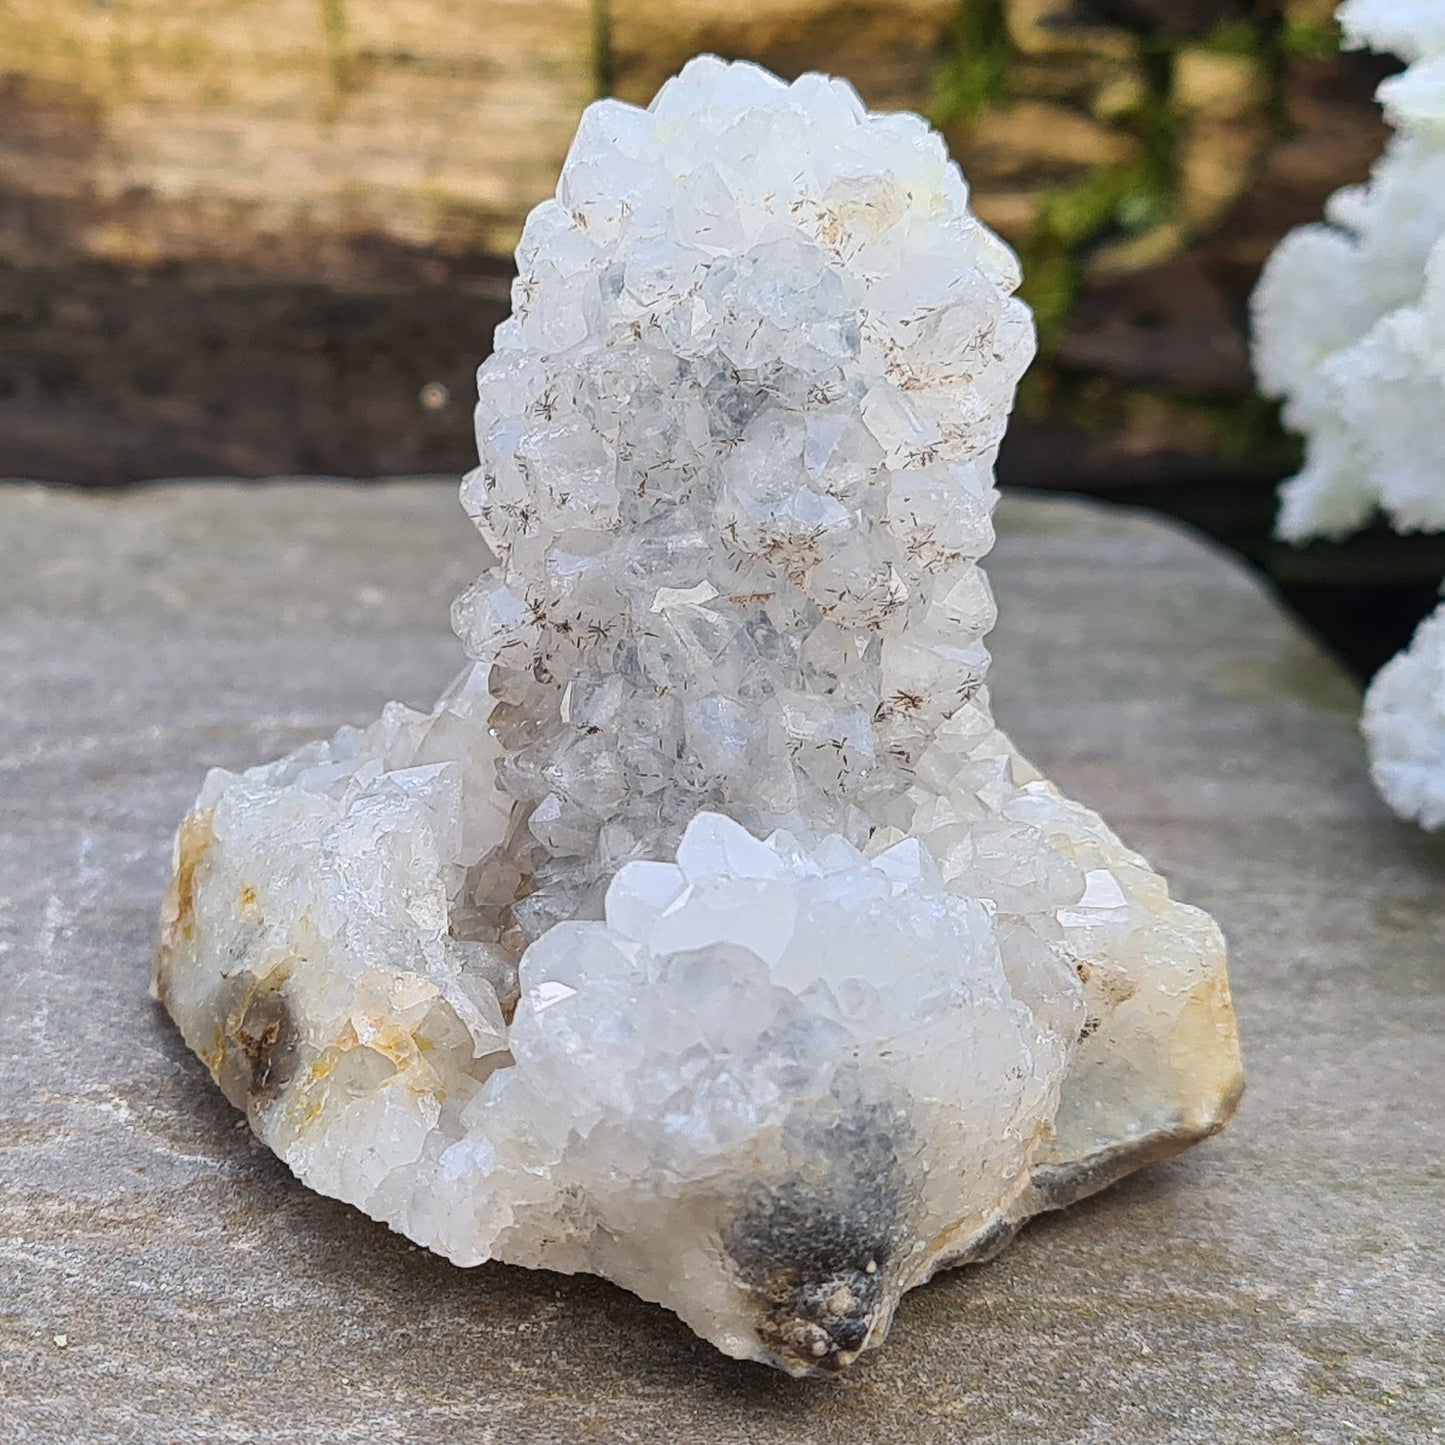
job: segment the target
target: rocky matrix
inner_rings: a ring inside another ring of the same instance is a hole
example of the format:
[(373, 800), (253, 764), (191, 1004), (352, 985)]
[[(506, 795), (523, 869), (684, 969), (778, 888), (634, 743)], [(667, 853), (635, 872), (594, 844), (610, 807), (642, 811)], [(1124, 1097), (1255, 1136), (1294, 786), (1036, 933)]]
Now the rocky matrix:
[(969, 215), (963, 177), (918, 117), (868, 115), (849, 86), (813, 75), (788, 86), (755, 67), (694, 60), (645, 111), (608, 101), (588, 109), (554, 199), (534, 211), (519, 250), (514, 312), (480, 374), (479, 465), (462, 498), (499, 560), (457, 603), (453, 620), (474, 662), (428, 715), (392, 703), (379, 721), (240, 776), (213, 771), (180, 833), (154, 988), (231, 1099), (297, 1175), (465, 1265), (492, 1259), (603, 1275), (666, 1305), (725, 1352), (802, 1374), (837, 1372), (884, 1338), (900, 1295), (942, 1266), (988, 1256), (1033, 1212), (1061, 1205), (1221, 1127), (1241, 1087), (1221, 937), (1091, 813), (1059, 796), (995, 730), (983, 684), (994, 605), (978, 562), (991, 545), (992, 463), (1033, 338), (1012, 255)]
[[(1292, 541), (1342, 537), (1369, 523), (1378, 511), (1399, 532), (1445, 530), (1445, 436), (1437, 422), (1445, 395), (1445, 0), (1351, 0), (1338, 12), (1350, 43), (1395, 52), (1410, 64), (1380, 87), (1379, 98), (1396, 133), (1368, 184), (1338, 192), (1329, 202), (1325, 224), (1304, 226), (1287, 236), (1268, 263), (1254, 298), (1255, 363), (1263, 390), (1284, 399), (1284, 421), (1306, 437), (1305, 467), (1282, 488), (1278, 532)], [(1445, 825), (1445, 708), (1423, 680), (1424, 657), (1439, 650), (1439, 627), (1423, 633), (1371, 692), (1365, 715), (1373, 778), (1394, 810), (1431, 828)], [(1401, 678), (1419, 674), (1418, 685), (1402, 686)]]

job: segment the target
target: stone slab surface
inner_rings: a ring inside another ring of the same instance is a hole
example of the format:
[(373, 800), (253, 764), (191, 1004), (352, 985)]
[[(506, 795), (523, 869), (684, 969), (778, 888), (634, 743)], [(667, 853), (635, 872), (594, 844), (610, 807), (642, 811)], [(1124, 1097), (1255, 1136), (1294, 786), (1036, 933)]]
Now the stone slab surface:
[(992, 1265), (951, 1273), (905, 1299), (890, 1343), (840, 1383), (798, 1382), (720, 1357), (667, 1314), (604, 1283), (494, 1266), (463, 1272), (297, 1183), (249, 1135), (145, 991), (171, 831), (210, 764), (243, 765), (375, 712), (391, 696), (427, 704), (457, 663), (445, 605), (478, 568), (482, 549), (447, 485), (205, 485), (105, 496), (0, 489), (0, 1436), (23, 1442), (677, 1442), (845, 1445), (897, 1442), (1428, 1441), (1445, 1433), (1445, 846), (1392, 821), (1367, 787), (1349, 684), (1239, 567), (1186, 534), (1135, 514), (1058, 501), (1008, 500), (992, 571), (1002, 608), (994, 688), (999, 718), (1035, 760), (1169, 873), (1180, 896), (1214, 910), (1229, 934), (1250, 1088), (1226, 1135), (1028, 1230)]

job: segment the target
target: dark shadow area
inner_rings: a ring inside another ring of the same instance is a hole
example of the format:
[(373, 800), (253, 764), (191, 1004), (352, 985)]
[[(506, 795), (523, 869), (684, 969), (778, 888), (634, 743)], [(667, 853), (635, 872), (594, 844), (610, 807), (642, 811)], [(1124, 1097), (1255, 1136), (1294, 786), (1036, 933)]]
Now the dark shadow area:
[(1345, 541), (1291, 545), (1273, 537), (1277, 484), (1290, 473), (1277, 462), (1201, 458), (1163, 450), (1116, 466), (1091, 465), (1087, 439), (1056, 422), (1018, 419), (1010, 431), (998, 465), (1001, 486), (1070, 493), (1155, 510), (1192, 526), (1246, 559), (1268, 579), (1287, 604), (1362, 683), (1408, 642), (1416, 626), (1438, 601), (1445, 572), (1445, 537), (1428, 535), (1398, 536), (1381, 522)]
[(45, 270), (0, 267), (0, 432), (6, 476), (90, 485), (114, 485), (182, 475), (258, 476), (321, 473), (354, 476), (460, 471), (471, 464), (470, 416), (477, 360), (509, 306), (510, 267), (489, 258), (443, 257), (379, 243), (369, 249), (366, 283), (335, 287), (316, 280), (278, 280), (244, 270), (177, 263), (153, 270), (131, 271), (95, 263)]

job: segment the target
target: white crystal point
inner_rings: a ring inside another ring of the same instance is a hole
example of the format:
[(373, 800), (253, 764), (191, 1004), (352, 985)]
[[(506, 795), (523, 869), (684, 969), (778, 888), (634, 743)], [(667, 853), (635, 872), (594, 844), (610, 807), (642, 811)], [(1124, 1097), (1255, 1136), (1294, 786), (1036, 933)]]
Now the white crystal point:
[(1089, 812), (1057, 795), (993, 727), (984, 682), (994, 599), (978, 563), (991, 545), (992, 462), (1033, 337), (1012, 255), (969, 214), (963, 177), (918, 117), (868, 115), (849, 86), (812, 75), (787, 86), (756, 66), (692, 61), (646, 111), (603, 101), (586, 112), (554, 199), (533, 212), (519, 249), (515, 307), (479, 377), (479, 466), (462, 498), (500, 559), (455, 604), (455, 625), (476, 663), (427, 716), (391, 705), (378, 723), (243, 775), (212, 774), (180, 833), (155, 978), (156, 993), (261, 1137), (305, 1180), (452, 1258), (598, 1272), (671, 1309), (725, 1352), (803, 1374), (837, 1372), (884, 1337), (900, 1295), (941, 1267), (989, 1255), (1033, 1212), (1063, 1204), (1221, 1127), (1241, 1088), (1222, 939)]
[(1362, 724), (1370, 754), (1372, 778), (1390, 807), (1401, 816), (1415, 821), (1428, 830), (1445, 828), (1445, 608), (1443, 604), (1421, 624), (1409, 646), (1381, 669), (1366, 694)]

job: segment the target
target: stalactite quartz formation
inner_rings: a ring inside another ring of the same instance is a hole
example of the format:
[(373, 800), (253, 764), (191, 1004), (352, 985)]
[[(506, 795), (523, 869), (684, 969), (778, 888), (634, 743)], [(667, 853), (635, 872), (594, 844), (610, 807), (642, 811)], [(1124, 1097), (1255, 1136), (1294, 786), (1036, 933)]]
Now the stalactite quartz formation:
[(1013, 255), (969, 214), (964, 179), (918, 117), (868, 115), (848, 85), (811, 74), (788, 86), (758, 68), (699, 58), (642, 110), (608, 101), (588, 109), (553, 199), (534, 211), (521, 244), (513, 310), (479, 376), (479, 465), (462, 498), (498, 558), (453, 609), (472, 663), (429, 715), (391, 704), (378, 722), (242, 775), (213, 772), (180, 833), (154, 988), (221, 1086), (298, 1176), (464, 1265), (489, 1259), (604, 1275), (670, 1308), (723, 1351), (802, 1374), (837, 1373), (883, 1339), (901, 1294), (942, 1267), (988, 1256), (1024, 1221), (1221, 1128), (1241, 1088), (1222, 937), (1086, 809), (1059, 796), (995, 729), (984, 684), (994, 603), (979, 562), (992, 544), (993, 461), (1033, 340)]

